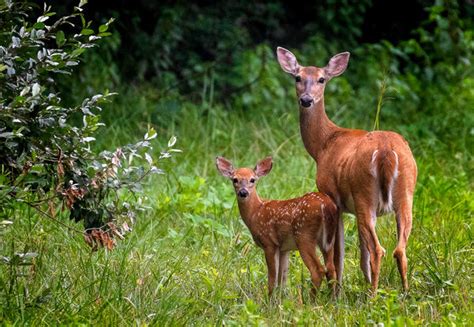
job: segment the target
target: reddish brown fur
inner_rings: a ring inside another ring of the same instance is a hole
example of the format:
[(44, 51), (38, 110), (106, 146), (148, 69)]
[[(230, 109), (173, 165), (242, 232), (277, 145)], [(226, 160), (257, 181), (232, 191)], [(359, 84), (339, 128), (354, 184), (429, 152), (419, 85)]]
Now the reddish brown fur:
[[(331, 197), (342, 211), (353, 213), (357, 216), (361, 254), (361, 267), (367, 280), (372, 283), (374, 291), (378, 285), (381, 258), (385, 252), (378, 240), (375, 230), (376, 217), (386, 211), (394, 210), (396, 214), (398, 238), (398, 243), (394, 253), (398, 266), (404, 289), (408, 289), (406, 247), (412, 224), (412, 204), (417, 175), (416, 164), (408, 144), (398, 133), (384, 131), (369, 132), (361, 130), (342, 128), (334, 124), (326, 115), (324, 104), (324, 93), (326, 82), (344, 72), (349, 58), (349, 53), (342, 53), (334, 56), (325, 68), (300, 66), (292, 53), (285, 49), (278, 48), (277, 53), (281, 68), (301, 80), (296, 82), (296, 90), (300, 103), (300, 130), (305, 148), (317, 163), (317, 188)], [(335, 261), (339, 282), (343, 268), (343, 230), (342, 219), (340, 217), (336, 239)], [(304, 106), (303, 100), (312, 99), (310, 106)], [(323, 83), (317, 82), (324, 77)]]
[(395, 169), (396, 162), (397, 160), (393, 152), (386, 147), (378, 152), (377, 171), (380, 172), (379, 177), (379, 183), (381, 191), (381, 195), (384, 202), (389, 202), (390, 191), (389, 187), (392, 183), (394, 179), (393, 173)]
[[(268, 290), (270, 295), (276, 285), (284, 285), (286, 281), (289, 261), (289, 251), (298, 249), (305, 264), (309, 270), (314, 287), (313, 294), (320, 285), (325, 272), (329, 281), (335, 281), (336, 274), (334, 263), (334, 242), (338, 216), (339, 216), (337, 207), (327, 195), (320, 193), (308, 193), (301, 197), (287, 200), (261, 200), (256, 192), (255, 185), (258, 178), (267, 174), (271, 169), (271, 158), (263, 159), (254, 170), (247, 168), (234, 169), (227, 159), (217, 157), (217, 168), (225, 176), (230, 178), (233, 182), (237, 196), (240, 213), (243, 220), (249, 229), (256, 244), (264, 250), (268, 271)], [(321, 264), (315, 251), (316, 245), (321, 249), (325, 262), (326, 270)], [(243, 198), (238, 195), (243, 190), (248, 191), (248, 196)], [(335, 282), (331, 285), (335, 293)], [(251, 180), (256, 180), (252, 184)]]

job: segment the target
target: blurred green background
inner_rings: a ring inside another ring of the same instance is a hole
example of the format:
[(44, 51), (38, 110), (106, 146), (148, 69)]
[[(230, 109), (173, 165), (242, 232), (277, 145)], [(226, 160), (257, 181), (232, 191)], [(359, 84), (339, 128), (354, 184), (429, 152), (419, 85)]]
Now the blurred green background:
[[(465, 106), (472, 97), (472, 37), (474, 8), (469, 1), (358, 1), (356, 5), (349, 1), (293, 1), (289, 3), (281, 1), (260, 2), (232, 1), (177, 2), (173, 1), (93, 1), (86, 6), (85, 13), (97, 26), (112, 17), (116, 18), (112, 36), (103, 40), (100, 49), (89, 51), (79, 73), (64, 81), (63, 90), (64, 97), (73, 103), (95, 92), (107, 89), (119, 92), (121, 96), (117, 101), (132, 101), (121, 116), (138, 124), (140, 120), (163, 127), (177, 123), (189, 114), (188, 105), (195, 106), (200, 115), (206, 116), (208, 110), (219, 110), (263, 113), (268, 109), (271, 114), (297, 113), (291, 80), (278, 68), (274, 53), (277, 45), (294, 51), (302, 64), (323, 66), (333, 54), (347, 50), (352, 53), (349, 70), (327, 88), (327, 105), (335, 121), (348, 127), (372, 128), (379, 96), (383, 96), (382, 128), (399, 130), (409, 138), (430, 139), (438, 141), (455, 155), (457, 151), (465, 151), (467, 138), (472, 137), (472, 118)], [(117, 123), (115, 109), (110, 109), (103, 118), (113, 117), (109, 123)], [(67, 11), (75, 2), (71, 1), (55, 9)], [(381, 85), (388, 86), (384, 92)]]

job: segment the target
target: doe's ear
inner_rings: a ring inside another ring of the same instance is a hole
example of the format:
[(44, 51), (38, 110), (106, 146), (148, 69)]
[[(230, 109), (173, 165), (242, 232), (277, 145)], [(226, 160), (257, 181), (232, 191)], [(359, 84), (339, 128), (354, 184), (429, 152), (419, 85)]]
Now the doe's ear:
[(294, 76), (298, 73), (300, 67), (294, 54), (285, 48), (279, 47), (277, 49), (277, 55), (278, 61), (282, 69), (286, 72)]
[(340, 75), (346, 70), (349, 60), (350, 56), (350, 52), (343, 52), (333, 56), (325, 68), (326, 73), (330, 78), (335, 77)]
[(228, 177), (232, 177), (234, 170), (232, 163), (223, 157), (216, 157), (216, 166), (219, 171), (223, 176)]
[(254, 170), (258, 178), (266, 175), (271, 171), (272, 167), (272, 157), (270, 156), (266, 158), (257, 163), (257, 164)]

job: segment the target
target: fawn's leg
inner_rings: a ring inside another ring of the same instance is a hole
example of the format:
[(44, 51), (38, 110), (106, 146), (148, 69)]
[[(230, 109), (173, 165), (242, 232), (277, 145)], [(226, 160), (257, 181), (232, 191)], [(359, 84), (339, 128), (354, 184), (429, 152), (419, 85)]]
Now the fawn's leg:
[(337, 297), (337, 277), (334, 259), (334, 251), (335, 251), (334, 247), (330, 247), (327, 251), (322, 248), (321, 247), (325, 263), (326, 269), (326, 277), (330, 286), (332, 290), (333, 297)]
[(325, 272), (324, 268), (321, 264), (316, 254), (315, 247), (316, 249), (316, 243), (311, 241), (305, 240), (307, 241), (301, 241), (297, 242), (297, 246), (300, 253), (303, 261), (310, 272), (313, 286), (312, 293), (313, 298), (316, 294), (316, 292), (319, 288), (323, 277)]
[(264, 248), (265, 257), (267, 265), (268, 271), (268, 292), (269, 296), (271, 296), (273, 292), (273, 290), (276, 285), (277, 280), (278, 276), (279, 264), (279, 251), (277, 248), (273, 247), (266, 247), (268, 248)]
[(279, 258), (279, 264), (278, 281), (278, 285), (285, 286), (287, 279), (289, 263), (289, 256), (290, 252), (288, 251), (280, 251)]

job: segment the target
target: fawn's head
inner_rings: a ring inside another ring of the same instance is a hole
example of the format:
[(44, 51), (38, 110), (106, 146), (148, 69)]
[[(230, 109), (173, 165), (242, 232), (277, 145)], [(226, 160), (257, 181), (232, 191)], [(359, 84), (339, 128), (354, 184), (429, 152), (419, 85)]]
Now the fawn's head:
[(272, 168), (272, 158), (268, 157), (258, 162), (254, 169), (246, 168), (239, 168), (235, 169), (230, 161), (222, 157), (216, 157), (216, 164), (217, 168), (222, 175), (231, 179), (237, 196), (239, 200), (244, 200), (256, 192), (255, 189), (256, 182), (259, 178), (268, 174)]
[(309, 108), (323, 99), (325, 86), (330, 79), (343, 73), (347, 67), (350, 55), (349, 52), (340, 53), (332, 57), (327, 65), (323, 68), (312, 66), (300, 66), (297, 61), (295, 55), (288, 50), (280, 47), (277, 47), (277, 57), (281, 67), (284, 71), (294, 76), (296, 84), (296, 90), (300, 107), (305, 108)]

